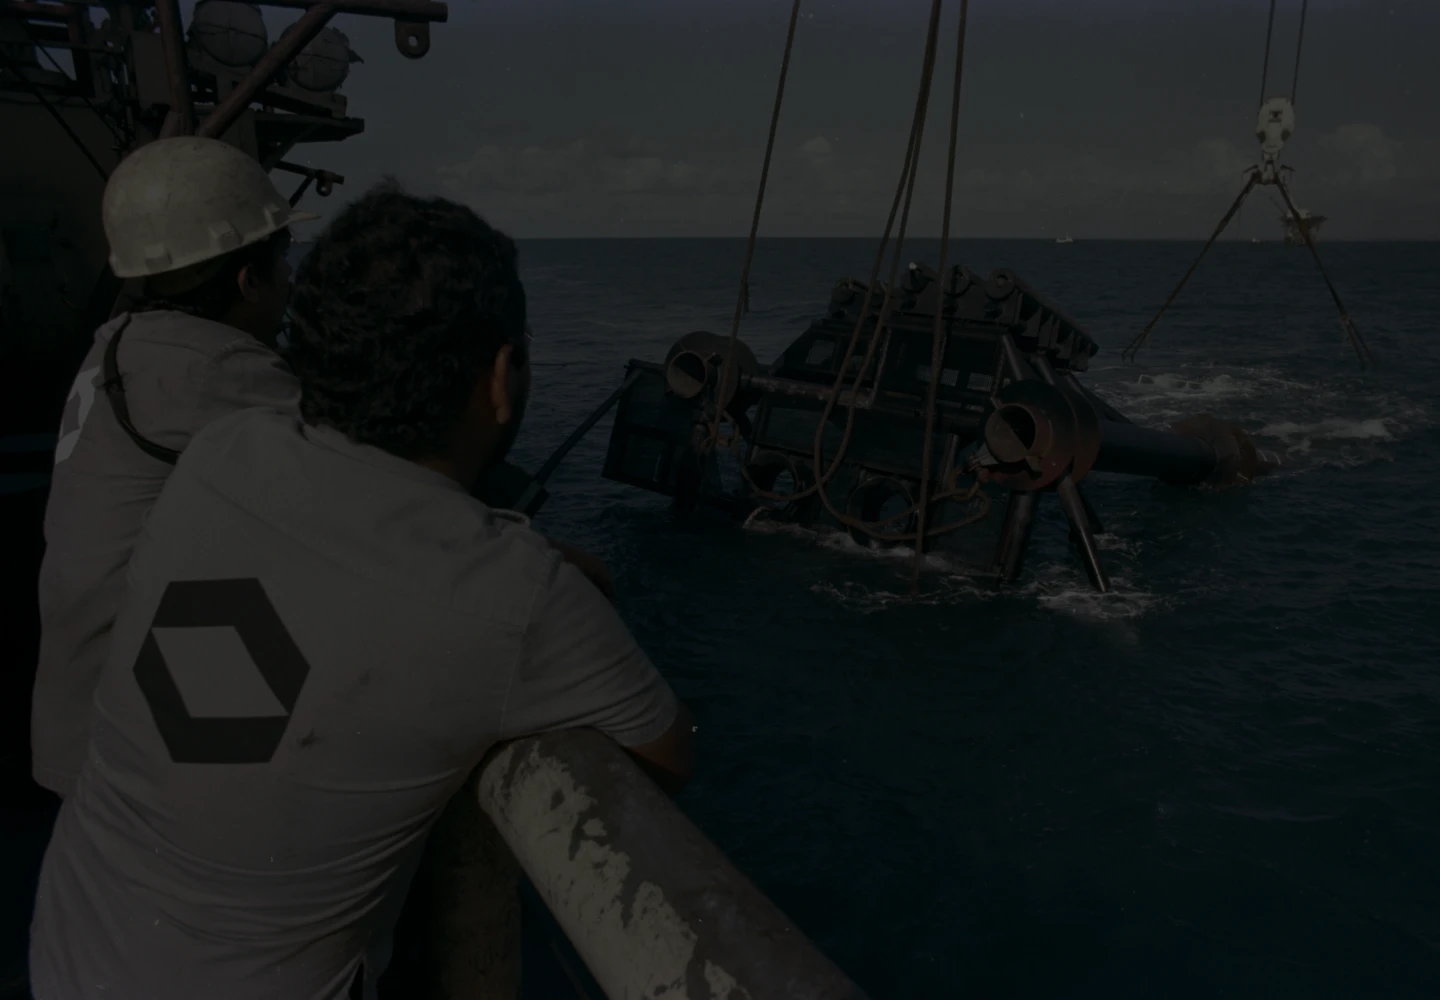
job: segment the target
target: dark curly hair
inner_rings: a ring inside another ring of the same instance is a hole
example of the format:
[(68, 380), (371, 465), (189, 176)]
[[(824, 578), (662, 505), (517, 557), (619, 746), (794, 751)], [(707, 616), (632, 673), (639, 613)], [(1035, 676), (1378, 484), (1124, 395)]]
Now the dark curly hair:
[(511, 344), (523, 365), (526, 310), (514, 242), (465, 206), (440, 198), (422, 198), (407, 194), (389, 178), (338, 214), (299, 265), (290, 305), (291, 326), (285, 355), (301, 384), (301, 414), (306, 423), (333, 426), (357, 442), (373, 445), (408, 459), (443, 453), (467, 406), (476, 381), (492, 365), (501, 346)]

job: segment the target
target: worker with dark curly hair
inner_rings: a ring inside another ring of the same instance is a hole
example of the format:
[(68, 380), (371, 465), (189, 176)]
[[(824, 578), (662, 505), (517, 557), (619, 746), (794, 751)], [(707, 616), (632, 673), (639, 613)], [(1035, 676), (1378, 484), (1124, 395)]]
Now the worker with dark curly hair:
[(338, 214), (299, 267), (293, 296), (290, 364), (299, 381), (301, 418), (256, 409), (217, 420), (189, 444), (151, 515), (131, 566), (131, 596), (118, 621), (96, 699), (89, 759), (64, 807), (43, 866), (31, 942), (32, 987), (38, 1000), (88, 996), (331, 999), (370, 996), (388, 958), (390, 930), (432, 824), (492, 745), (524, 735), (571, 727), (599, 728), (674, 785), (690, 773), (692, 729), (688, 714), (600, 591), (518, 515), (490, 509), (469, 494), (474, 482), (502, 458), (518, 432), (530, 387), (526, 301), (513, 242), (458, 203), (410, 196), (387, 184)]

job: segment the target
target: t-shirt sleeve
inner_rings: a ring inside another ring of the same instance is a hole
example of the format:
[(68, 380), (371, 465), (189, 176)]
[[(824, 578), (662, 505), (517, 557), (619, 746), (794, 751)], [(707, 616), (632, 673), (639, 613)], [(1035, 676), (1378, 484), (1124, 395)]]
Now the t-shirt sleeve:
[(299, 383), (279, 355), (255, 341), (247, 340), (231, 344), (207, 366), (201, 389), (202, 426), (213, 420), (232, 412), (257, 407), (288, 413), (299, 412)]
[(586, 727), (597, 728), (623, 746), (636, 746), (658, 738), (673, 724), (679, 707), (673, 691), (638, 645), (612, 604), (573, 565), (557, 560), (546, 585), (542, 586), (505, 704), (501, 723), (503, 740), (552, 730)]

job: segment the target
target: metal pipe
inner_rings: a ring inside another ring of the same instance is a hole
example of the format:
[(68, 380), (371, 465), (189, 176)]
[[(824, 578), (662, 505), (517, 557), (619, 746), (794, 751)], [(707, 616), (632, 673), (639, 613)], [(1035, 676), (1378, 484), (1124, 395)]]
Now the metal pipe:
[(665, 996), (665, 1000), (702, 1000), (717, 996), (784, 997), (795, 1000), (863, 1000), (863, 993), (728, 861), (617, 745), (595, 730), (567, 730), (519, 740), (503, 746), (483, 768), (479, 782), (480, 803), (608, 998)]
[(198, 135), (211, 138), (220, 138), (246, 109), (250, 103), (271, 81), (324, 27), (337, 12), (337, 4), (321, 3), (309, 7), (306, 12), (265, 54), (252, 70), (206, 118), (197, 131)]
[(1102, 444), (1092, 471), (1147, 476), (1178, 484), (1193, 484), (1203, 482), (1215, 472), (1219, 459), (1214, 449), (1200, 438), (1105, 420), (1101, 422)]
[(185, 53), (182, 22), (176, 0), (155, 0), (170, 96), (170, 107), (160, 133), (161, 139), (194, 133), (195, 117), (190, 87), (189, 67)]

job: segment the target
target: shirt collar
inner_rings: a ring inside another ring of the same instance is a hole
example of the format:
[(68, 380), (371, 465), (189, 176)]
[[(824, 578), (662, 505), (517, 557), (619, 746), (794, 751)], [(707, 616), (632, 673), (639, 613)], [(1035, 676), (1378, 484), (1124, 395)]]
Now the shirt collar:
[(319, 446), (353, 460), (372, 466), (389, 474), (438, 488), (466, 494), (469, 492), (460, 483), (446, 475), (390, 453), (378, 447), (356, 442), (337, 429), (327, 426), (302, 423), (302, 432), (306, 439)]

